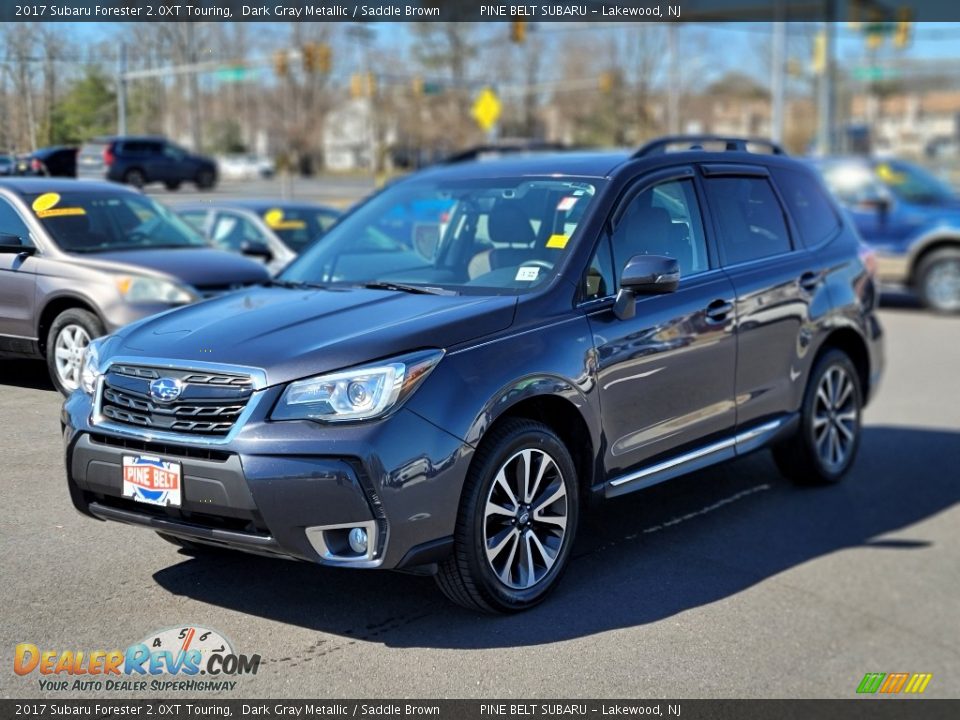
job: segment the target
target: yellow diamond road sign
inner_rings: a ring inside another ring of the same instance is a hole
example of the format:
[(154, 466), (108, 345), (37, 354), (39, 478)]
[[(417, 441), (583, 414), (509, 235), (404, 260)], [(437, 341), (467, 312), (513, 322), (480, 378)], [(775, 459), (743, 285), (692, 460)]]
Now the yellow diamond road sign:
[(471, 113), (481, 129), (488, 132), (496, 123), (500, 116), (502, 107), (499, 99), (494, 91), (489, 88), (484, 88), (477, 97), (473, 105)]

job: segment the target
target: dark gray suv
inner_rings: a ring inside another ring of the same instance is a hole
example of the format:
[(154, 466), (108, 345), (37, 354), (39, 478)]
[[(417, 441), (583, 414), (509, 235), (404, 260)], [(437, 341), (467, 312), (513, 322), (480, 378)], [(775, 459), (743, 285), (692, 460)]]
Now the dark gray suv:
[(442, 590), (457, 603), (483, 611), (515, 611), (537, 604), (556, 584), (568, 561), (581, 513), (591, 499), (618, 496), (757, 449), (772, 446), (781, 471), (799, 482), (830, 483), (840, 480), (854, 461), (859, 442), (861, 410), (876, 388), (883, 363), (873, 276), (857, 236), (812, 171), (771, 148), (735, 139), (673, 138), (651, 144), (634, 154), (563, 154), (441, 166), (392, 185), (353, 210), (271, 284), (141, 321), (90, 345), (80, 388), (66, 402), (62, 414), (70, 497), (87, 516), (150, 528), (189, 551), (230, 548), (345, 567), (405, 569), (434, 573)]

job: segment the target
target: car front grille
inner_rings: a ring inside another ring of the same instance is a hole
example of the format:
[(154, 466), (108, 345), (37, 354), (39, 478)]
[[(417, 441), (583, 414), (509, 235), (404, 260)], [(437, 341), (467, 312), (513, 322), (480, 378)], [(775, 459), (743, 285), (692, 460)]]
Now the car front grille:
[[(140, 365), (118, 364), (110, 367), (104, 376), (99, 399), (99, 415), (110, 422), (142, 429), (148, 434), (154, 431), (213, 437), (222, 437), (229, 433), (249, 403), (255, 388), (253, 380), (249, 375), (240, 373), (199, 370), (160, 368)], [(165, 402), (152, 395), (150, 389), (151, 383), (161, 379), (175, 381), (180, 390), (179, 397), (169, 402)]]

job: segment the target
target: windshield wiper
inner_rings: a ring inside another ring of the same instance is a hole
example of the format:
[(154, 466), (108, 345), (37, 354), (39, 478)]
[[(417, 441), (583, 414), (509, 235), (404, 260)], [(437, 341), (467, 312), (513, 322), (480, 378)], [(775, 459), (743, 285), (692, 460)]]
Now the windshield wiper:
[(266, 287), (281, 287), (289, 289), (328, 289), (327, 285), (316, 283), (310, 283), (302, 281), (292, 281), (275, 279), (271, 279), (262, 284)]
[(414, 294), (449, 295), (456, 295), (456, 292), (442, 288), (414, 285), (384, 281), (375, 281), (361, 284), (360, 286), (369, 289), (378, 289), (399, 291)]

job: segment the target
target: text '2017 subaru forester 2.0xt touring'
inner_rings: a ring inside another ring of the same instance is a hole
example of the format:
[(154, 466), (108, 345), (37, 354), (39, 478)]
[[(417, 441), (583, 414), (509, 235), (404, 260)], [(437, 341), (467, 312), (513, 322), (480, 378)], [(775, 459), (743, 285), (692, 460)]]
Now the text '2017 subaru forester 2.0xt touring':
[(69, 489), (77, 509), (93, 517), (147, 527), (190, 550), (218, 546), (339, 566), (432, 571), (448, 597), (475, 610), (510, 611), (533, 606), (553, 588), (569, 560), (579, 517), (592, 498), (620, 495), (770, 445), (783, 472), (801, 482), (836, 482), (848, 471), (858, 449), (862, 407), (875, 388), (883, 364), (873, 278), (858, 238), (812, 171), (773, 148), (762, 154), (742, 140), (693, 141), (688, 138), (655, 142), (635, 154), (547, 155), (437, 167), (397, 182), (356, 208), (270, 284), (142, 320), (90, 345), (80, 388), (63, 410)]

